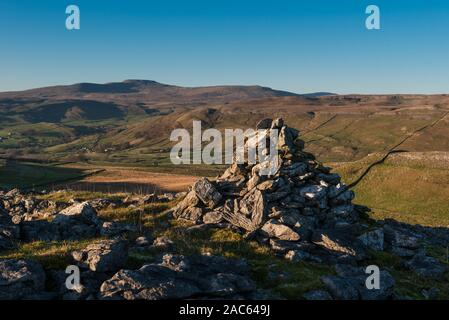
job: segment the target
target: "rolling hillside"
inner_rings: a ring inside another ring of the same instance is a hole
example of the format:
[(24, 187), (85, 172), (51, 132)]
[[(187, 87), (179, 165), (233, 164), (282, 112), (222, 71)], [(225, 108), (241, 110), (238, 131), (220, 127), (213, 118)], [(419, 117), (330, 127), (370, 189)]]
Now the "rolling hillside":
[[(300, 129), (307, 150), (316, 155), (319, 160), (329, 164), (344, 177), (345, 183), (351, 183), (366, 175), (356, 187), (357, 201), (371, 207), (375, 217), (394, 217), (408, 222), (442, 226), (449, 224), (449, 208), (444, 200), (449, 197), (447, 169), (449, 165), (449, 95), (331, 95), (324, 93), (300, 95), (256, 86), (225, 86), (194, 88), (185, 88), (161, 84), (153, 81), (130, 80), (120, 83), (98, 84), (80, 84), (36, 89), (20, 92), (0, 93), (0, 158), (9, 160), (0, 164), (0, 187), (27, 186), (39, 185), (43, 181), (71, 179), (90, 171), (121, 166), (120, 172), (141, 168), (150, 172), (176, 173), (191, 176), (205, 175), (214, 176), (221, 170), (221, 166), (173, 166), (169, 159), (171, 131), (176, 128), (191, 129), (193, 120), (201, 120), (204, 128), (250, 128), (263, 118), (283, 117), (290, 126)], [(87, 185), (100, 188), (101, 176), (88, 179)], [(23, 171), (26, 166), (26, 181), (18, 181), (18, 175), (10, 173)], [(60, 165), (53, 167), (55, 163), (75, 163), (75, 167)], [(29, 161), (22, 165), (13, 159)], [(148, 183), (156, 183), (147, 174)], [(369, 166), (376, 163), (373, 168), (364, 173)], [(403, 189), (404, 183), (413, 187)], [(37, 170), (34, 178), (31, 169)]]

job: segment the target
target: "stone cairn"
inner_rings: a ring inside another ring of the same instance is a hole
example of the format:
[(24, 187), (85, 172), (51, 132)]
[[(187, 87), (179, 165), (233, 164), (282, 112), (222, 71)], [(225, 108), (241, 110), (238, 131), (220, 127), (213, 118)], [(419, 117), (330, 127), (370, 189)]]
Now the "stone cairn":
[(229, 224), (243, 231), (246, 238), (255, 238), (261, 242), (270, 244), (272, 248), (285, 254), (291, 259), (310, 257), (310, 253), (316, 245), (343, 256), (362, 257), (362, 253), (351, 238), (359, 226), (359, 213), (351, 202), (355, 194), (343, 184), (338, 174), (331, 173), (331, 169), (320, 164), (311, 154), (304, 151), (304, 141), (299, 138), (299, 131), (285, 125), (283, 119), (264, 119), (258, 123), (256, 130), (268, 130), (277, 129), (279, 133), (277, 149), (279, 160), (278, 170), (271, 176), (260, 175), (260, 170), (266, 163), (260, 163), (253, 165), (247, 163), (241, 164), (234, 163), (215, 181), (210, 181), (206, 178), (202, 178), (193, 185), (187, 195), (173, 211), (174, 218), (192, 221), (197, 224), (209, 224), (229, 227)]

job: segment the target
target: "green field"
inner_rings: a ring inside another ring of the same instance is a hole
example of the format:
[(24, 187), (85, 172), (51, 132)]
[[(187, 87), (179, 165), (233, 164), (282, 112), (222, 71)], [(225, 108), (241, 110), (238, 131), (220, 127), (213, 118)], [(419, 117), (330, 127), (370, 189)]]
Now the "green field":
[[(354, 189), (356, 196), (355, 202), (370, 207), (372, 211), (371, 216), (377, 219), (390, 218), (407, 223), (431, 226), (449, 227), (449, 170), (440, 166), (429, 163), (424, 165), (416, 161), (400, 161), (395, 159), (388, 160), (383, 164), (374, 167)], [(361, 161), (354, 163), (343, 163), (336, 165), (335, 171), (341, 174), (344, 181), (349, 183), (355, 180), (361, 173), (361, 169), (367, 167), (368, 161)]]
[(88, 173), (86, 171), (78, 169), (60, 167), (56, 166), (13, 161), (0, 160), (0, 188), (6, 189), (19, 188), (24, 189), (47, 185), (49, 184), (66, 181), (78, 178)]

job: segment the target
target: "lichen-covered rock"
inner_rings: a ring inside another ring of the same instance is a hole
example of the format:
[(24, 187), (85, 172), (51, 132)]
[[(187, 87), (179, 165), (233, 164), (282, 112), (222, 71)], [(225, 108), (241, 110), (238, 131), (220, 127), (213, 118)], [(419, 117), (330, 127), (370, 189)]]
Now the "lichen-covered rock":
[(197, 196), (204, 204), (205, 205), (211, 209), (215, 208), (220, 202), (222, 198), (221, 194), (219, 193), (210, 181), (206, 178), (202, 178), (195, 183), (193, 187), (193, 191), (195, 192)]
[(193, 297), (202, 297), (206, 298), (219, 297), (224, 298), (239, 294), (249, 294), (255, 290), (255, 285), (249, 276), (249, 268), (243, 260), (232, 260), (221, 257), (211, 256), (200, 256), (196, 255), (187, 257), (175, 255), (164, 255), (162, 263), (145, 265), (137, 270), (121, 270), (110, 279), (103, 283), (100, 290), (100, 299), (120, 299), (135, 300), (140, 299), (149, 300), (172, 299), (185, 299)]
[(126, 241), (122, 240), (101, 240), (87, 246), (84, 250), (76, 251), (72, 253), (73, 258), (82, 266), (86, 267), (93, 271), (102, 272), (113, 272), (123, 267), (127, 260), (128, 256), (128, 246)]
[(366, 253), (361, 246), (353, 236), (344, 231), (338, 231), (334, 229), (332, 230), (316, 230), (313, 234), (312, 238), (312, 242), (321, 247), (327, 250), (336, 254), (343, 254), (348, 255), (360, 260), (366, 257)]
[(422, 252), (417, 254), (411, 259), (405, 262), (405, 267), (411, 270), (420, 276), (424, 278), (437, 280), (442, 278), (443, 274), (447, 271), (447, 267), (434, 258), (426, 255)]
[(217, 211), (207, 212), (203, 217), (203, 222), (207, 224), (214, 224), (219, 223), (223, 221), (223, 216), (221, 212)]
[(12, 249), (16, 247), (16, 243), (19, 239), (20, 231), (19, 226), (13, 222), (13, 217), (9, 215), (7, 211), (0, 206), (0, 251)]
[(299, 234), (294, 231), (289, 227), (280, 223), (276, 220), (273, 219), (266, 222), (262, 228), (263, 231), (267, 233), (269, 237), (276, 238), (282, 240), (294, 241), (298, 241), (300, 238)]
[(384, 249), (384, 234), (383, 229), (380, 228), (375, 230), (365, 233), (358, 237), (359, 240), (368, 248), (377, 251), (383, 251)]
[(45, 288), (45, 283), (46, 275), (41, 265), (33, 261), (25, 260), (16, 260), (11, 259), (7, 260), (0, 260), (0, 300), (10, 300), (25, 299), (29, 296), (43, 292)]
[(99, 234), (101, 229), (102, 224), (96, 213), (95, 209), (91, 206), (89, 202), (85, 202), (81, 203), (77, 203), (59, 213), (51, 223), (58, 227), (60, 233), (61, 239), (68, 240), (75, 240), (91, 238)]
[(179, 204), (175, 207), (173, 211), (173, 215), (176, 219), (180, 219), (191, 220), (192, 218), (196, 221), (202, 213), (198, 214), (193, 217), (191, 213), (194, 208), (198, 208), (197, 207), (198, 204), (199, 206), (200, 200), (195, 192), (196, 191), (190, 191)]
[(267, 203), (266, 199), (261, 191), (255, 190), (246, 195), (240, 202), (239, 205), (240, 212), (251, 220), (253, 225), (257, 228), (261, 226), (265, 220), (268, 214), (268, 210)]
[[(338, 283), (344, 283), (346, 286), (354, 288), (358, 293), (359, 299), (366, 300), (387, 300), (393, 298), (394, 292), (395, 281), (389, 272), (380, 269), (379, 278), (379, 288), (368, 288), (367, 284), (367, 280), (371, 273), (367, 273), (365, 267), (354, 267), (347, 265), (338, 264), (334, 267), (337, 273), (336, 279), (334, 284)], [(338, 292), (331, 291), (336, 299), (344, 299), (344, 292), (342, 297)], [(329, 283), (324, 283), (329, 287)], [(352, 291), (352, 288), (347, 290)]]

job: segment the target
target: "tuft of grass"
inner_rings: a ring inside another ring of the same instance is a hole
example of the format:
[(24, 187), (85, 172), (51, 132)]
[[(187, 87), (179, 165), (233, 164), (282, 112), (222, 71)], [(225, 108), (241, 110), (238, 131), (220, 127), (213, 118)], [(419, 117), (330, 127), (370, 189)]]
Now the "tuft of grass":
[(22, 244), (15, 250), (6, 252), (0, 254), (0, 259), (28, 259), (36, 261), (42, 264), (47, 269), (64, 269), (72, 262), (71, 253), (73, 251), (83, 249), (95, 240), (89, 239), (90, 240), (72, 241), (56, 241), (48, 242), (40, 241)]
[(128, 195), (120, 193), (116, 194), (108, 193), (97, 192), (81, 191), (76, 191), (62, 190), (60, 191), (53, 192), (46, 194), (42, 195), (38, 195), (35, 197), (42, 200), (46, 200), (58, 202), (68, 202), (72, 199), (77, 199), (81, 201), (87, 201), (97, 199), (102, 199), (117, 200), (125, 198)]

